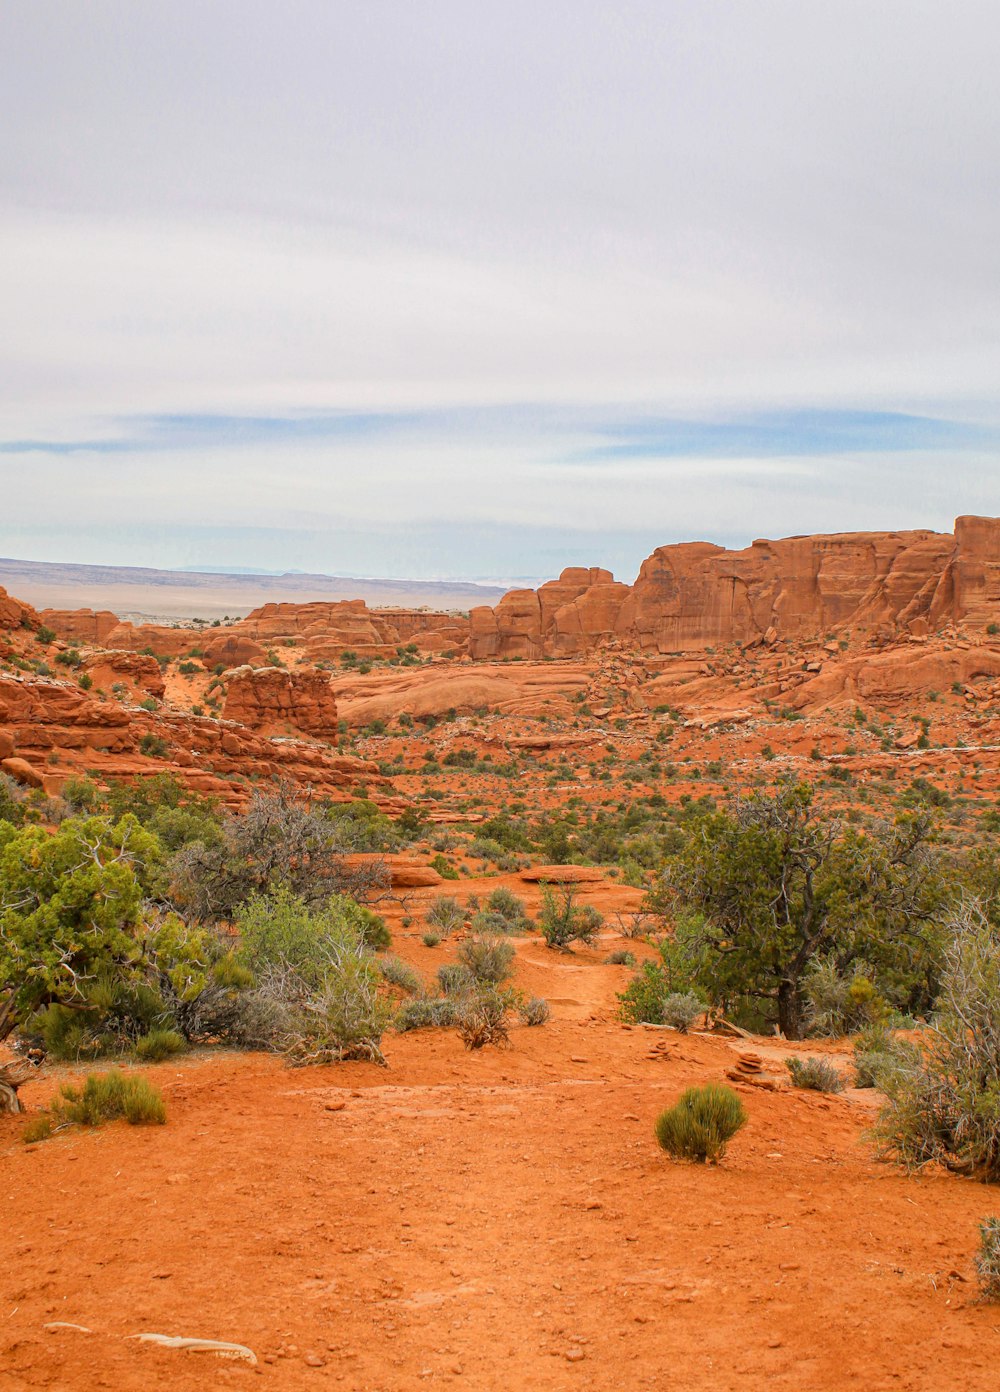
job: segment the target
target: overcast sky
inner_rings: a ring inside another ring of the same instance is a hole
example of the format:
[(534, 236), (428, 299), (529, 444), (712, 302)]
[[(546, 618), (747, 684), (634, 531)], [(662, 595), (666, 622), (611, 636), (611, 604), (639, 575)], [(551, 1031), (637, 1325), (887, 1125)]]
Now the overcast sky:
[(732, 544), (793, 532), (922, 527), (947, 529), (958, 512), (1000, 513), (1000, 7), (992, 0), (249, 0), (8, 0), (0, 14), (0, 555), (161, 566), (210, 564), (395, 576), (543, 577), (568, 564), (607, 564), (627, 580), (656, 543), (697, 538)]

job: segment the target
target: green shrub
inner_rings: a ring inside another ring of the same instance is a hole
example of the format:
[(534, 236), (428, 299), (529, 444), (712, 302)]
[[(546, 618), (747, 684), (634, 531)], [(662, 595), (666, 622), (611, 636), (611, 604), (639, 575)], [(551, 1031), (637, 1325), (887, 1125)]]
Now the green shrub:
[(466, 968), (477, 982), (498, 985), (512, 975), (515, 954), (513, 946), (502, 938), (491, 935), (471, 936), (460, 944), (457, 953), (458, 962)]
[(313, 993), (298, 1005), (284, 1039), (284, 1050), (287, 1060), (294, 1065), (325, 1064), (357, 1059), (385, 1064), (380, 1041), (390, 1019), (392, 1009), (379, 993), (380, 974), (377, 964), (368, 952), (358, 946), (341, 954), (335, 970), (328, 973), (319, 991)]
[(426, 922), (446, 938), (463, 925), (465, 917), (465, 911), (459, 901), (452, 896), (443, 895), (435, 898), (429, 906), (425, 916)]
[(991, 1214), (980, 1223), (980, 1245), (975, 1261), (981, 1291), (985, 1299), (993, 1301), (1000, 1300), (1000, 1218)]
[(458, 997), (466, 994), (475, 987), (475, 978), (468, 967), (460, 963), (449, 963), (439, 967), (437, 975), (439, 985), (444, 994), (450, 997)]
[(459, 872), (446, 859), (443, 854), (439, 853), (433, 857), (429, 863), (432, 868), (446, 880), (455, 880), (459, 879)]
[(734, 1090), (724, 1085), (711, 1084), (687, 1089), (676, 1104), (662, 1113), (654, 1124), (658, 1144), (673, 1157), (702, 1163), (719, 1161), (724, 1155), (729, 1142), (749, 1120), (742, 1102)]
[(834, 1037), (857, 1033), (886, 1015), (888, 1005), (871, 978), (873, 974), (862, 964), (857, 965), (850, 976), (843, 975), (832, 960), (814, 962), (804, 978), (803, 989), (806, 1001), (805, 1018), (810, 1034)]
[(828, 1093), (842, 1092), (845, 1080), (838, 1070), (824, 1059), (816, 1057), (803, 1058), (791, 1057), (785, 1060), (785, 1065), (789, 1073), (794, 1087)]
[(422, 941), (425, 946), (429, 948), (433, 948), (439, 945), (441, 941), (440, 935), (435, 932), (427, 932), (422, 937)]
[(88, 1075), (81, 1090), (65, 1083), (49, 1109), (50, 1118), (54, 1127), (73, 1125), (97, 1126), (107, 1121), (122, 1119), (133, 1125), (146, 1124), (163, 1124), (167, 1118), (161, 1092), (145, 1078), (113, 1069), (107, 1073)]
[(393, 1021), (394, 1027), (399, 1033), (415, 1029), (448, 1027), (455, 1023), (456, 1013), (456, 1002), (448, 997), (417, 997), (402, 1004)]
[(887, 1098), (874, 1131), (884, 1150), (912, 1167), (932, 1160), (992, 1182), (1000, 1179), (1000, 935), (976, 904), (965, 904), (955, 914), (950, 923), (951, 941), (946, 945), (937, 1011), (919, 1047), (901, 1048), (880, 1081)]
[(661, 1017), (662, 1023), (685, 1034), (695, 1020), (705, 1014), (705, 1005), (693, 992), (671, 992), (664, 998), (661, 1008)]
[(855, 1086), (859, 1088), (882, 1088), (882, 1078), (892, 1069), (902, 1047), (884, 1024), (874, 1024), (863, 1030), (855, 1041), (853, 1053), (853, 1064), (855, 1071)]
[(539, 918), (539, 926), (547, 946), (551, 948), (566, 948), (573, 940), (588, 944), (592, 942), (604, 919), (592, 905), (577, 906), (574, 891), (570, 888), (556, 892), (546, 884), (542, 891), (542, 908)]
[(383, 978), (392, 985), (410, 995), (415, 995), (421, 991), (421, 981), (419, 975), (411, 965), (397, 956), (389, 954), (381, 959), (379, 966)]
[(344, 947), (366, 947), (387, 939), (387, 933), (383, 936), (384, 921), (365, 907), (342, 895), (331, 895), (324, 906), (313, 908), (303, 899), (282, 886), (269, 895), (253, 894), (235, 916), (240, 939), (238, 958), (257, 976), (269, 967), (280, 966), (291, 968), (308, 983), (318, 987), (330, 966)]
[(507, 1020), (512, 1001), (511, 993), (500, 990), (494, 985), (483, 985), (463, 999), (457, 1010), (456, 1019), (459, 1034), (468, 1050), (475, 1050), (490, 1044), (504, 1048), (509, 1042)]
[(671, 991), (670, 977), (663, 965), (653, 962), (645, 962), (624, 991), (618, 995), (620, 1018), (627, 1023), (663, 1023), (664, 1004)]
[(139, 1038), (136, 1042), (134, 1052), (139, 1061), (150, 1063), (160, 1062), (186, 1050), (188, 1046), (187, 1042), (181, 1034), (175, 1030), (165, 1029), (156, 1029)]
[(518, 1011), (525, 1025), (532, 1027), (541, 1025), (547, 1022), (551, 1013), (548, 1002), (540, 997), (531, 997), (520, 1003), (518, 1007)]
[(605, 959), (605, 964), (620, 965), (634, 967), (636, 964), (636, 959), (633, 953), (627, 950), (616, 950), (608, 955)]
[(527, 913), (525, 903), (508, 888), (501, 886), (492, 891), (487, 898), (485, 906), (486, 912), (507, 924), (504, 931), (522, 933), (530, 929), (531, 921)]
[(156, 758), (167, 758), (169, 754), (169, 746), (166, 740), (151, 733), (146, 733), (140, 738), (139, 745), (140, 753), (147, 757)]

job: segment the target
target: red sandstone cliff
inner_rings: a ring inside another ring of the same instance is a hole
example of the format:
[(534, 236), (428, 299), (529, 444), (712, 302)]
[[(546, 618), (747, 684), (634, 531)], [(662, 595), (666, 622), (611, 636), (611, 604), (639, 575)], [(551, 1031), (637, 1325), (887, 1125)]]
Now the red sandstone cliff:
[(563, 656), (586, 651), (613, 635), (634, 648), (669, 653), (781, 638), (815, 638), (827, 632), (924, 634), (951, 622), (982, 626), (1000, 619), (1000, 519), (961, 517), (952, 535), (923, 531), (821, 535), (755, 542), (745, 550), (731, 551), (707, 542), (661, 546), (644, 562), (633, 587), (615, 583), (608, 571), (572, 569), (537, 590), (512, 591), (494, 608), (475, 608), (470, 615), (470, 655), (477, 658)]

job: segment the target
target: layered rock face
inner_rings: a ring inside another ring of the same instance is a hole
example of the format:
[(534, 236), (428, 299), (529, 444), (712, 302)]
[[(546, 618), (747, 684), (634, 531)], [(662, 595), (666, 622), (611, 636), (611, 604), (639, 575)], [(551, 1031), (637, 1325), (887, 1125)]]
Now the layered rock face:
[[(57, 794), (68, 776), (91, 773), (100, 778), (135, 779), (169, 771), (193, 789), (234, 805), (245, 801), (249, 791), (242, 777), (250, 769), (256, 777), (307, 785), (319, 796), (345, 797), (361, 779), (370, 790), (388, 787), (372, 763), (302, 739), (270, 739), (266, 733), (234, 722), (163, 710), (154, 712), (84, 692), (67, 682), (0, 674), (0, 770), (24, 785)], [(335, 706), (330, 695), (324, 718), (335, 732)], [(258, 719), (268, 712), (263, 697), (251, 715)], [(143, 745), (146, 736), (154, 737), (155, 747)]]
[(1000, 519), (961, 517), (953, 535), (922, 531), (820, 535), (758, 542), (735, 552), (706, 542), (661, 546), (644, 563), (633, 587), (615, 583), (608, 571), (569, 570), (537, 591), (513, 591), (494, 609), (472, 610), (469, 654), (475, 658), (565, 656), (587, 651), (612, 635), (633, 649), (671, 653), (774, 640), (815, 638), (829, 631), (854, 634), (923, 635), (948, 623), (965, 622), (978, 627), (1000, 619)]
[(536, 590), (512, 590), (495, 608), (481, 607), (471, 610), (469, 649), (471, 657), (482, 658), (497, 656), (530, 658), (548, 655), (570, 656), (589, 651), (599, 640), (616, 633), (620, 610), (632, 592), (628, 585), (615, 581), (610, 571), (599, 568), (566, 568), (557, 580), (548, 582)]
[(298, 669), (291, 671), (273, 667), (254, 668), (247, 666), (232, 671), (229, 676), (223, 714), (225, 719), (237, 722), (258, 733), (277, 734), (304, 734), (332, 741), (337, 737), (337, 704), (328, 677), (317, 669)]
[(16, 599), (8, 594), (5, 588), (0, 585), (0, 631), (7, 630), (13, 630), (23, 626), (36, 628), (40, 622), (39, 616), (31, 606)]

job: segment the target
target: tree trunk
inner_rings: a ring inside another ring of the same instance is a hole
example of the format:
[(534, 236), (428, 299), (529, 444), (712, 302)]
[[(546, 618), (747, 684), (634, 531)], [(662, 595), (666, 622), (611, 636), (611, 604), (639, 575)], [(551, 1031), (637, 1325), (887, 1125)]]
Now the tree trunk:
[(18, 1089), (26, 1079), (29, 1070), (24, 1064), (17, 1062), (9, 1064), (0, 1064), (0, 1114), (20, 1113), (23, 1109), (18, 1097)]
[(797, 983), (786, 979), (780, 982), (777, 996), (778, 1006), (779, 1028), (783, 1036), (789, 1040), (799, 1040), (802, 1036), (802, 1017), (801, 1000)]

